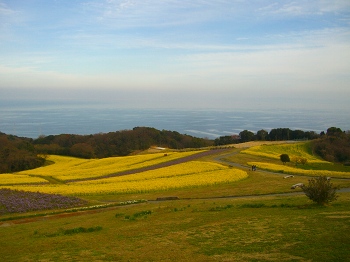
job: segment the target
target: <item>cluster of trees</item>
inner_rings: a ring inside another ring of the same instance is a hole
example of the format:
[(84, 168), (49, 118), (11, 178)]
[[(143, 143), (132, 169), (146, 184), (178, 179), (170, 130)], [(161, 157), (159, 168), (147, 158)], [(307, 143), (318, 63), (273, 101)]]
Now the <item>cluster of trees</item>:
[(58, 135), (42, 136), (34, 140), (33, 144), (37, 152), (44, 154), (51, 154), (66, 155), (87, 158), (101, 158), (113, 156), (124, 156), (140, 150), (144, 150), (156, 145), (162, 147), (177, 149), (190, 148), (198, 148), (213, 145), (213, 141), (181, 134), (175, 131), (159, 130), (147, 127), (136, 127), (133, 129), (107, 133), (103, 133), (91, 135), (80, 135), (64, 134)]
[(35, 168), (43, 165), (45, 161), (45, 156), (49, 154), (65, 155), (86, 158), (101, 158), (113, 156), (123, 156), (128, 155), (136, 151), (144, 150), (156, 145), (158, 146), (176, 149), (191, 148), (198, 148), (214, 145), (212, 140), (193, 137), (188, 135), (184, 135), (174, 131), (158, 130), (154, 128), (142, 127), (136, 127), (132, 130), (124, 130), (115, 132), (94, 134), (95, 135), (82, 135), (66, 134), (42, 136), (36, 139), (26, 138), (9, 135), (0, 132), (0, 173), (13, 172)]
[(6, 173), (19, 171), (38, 167), (44, 164), (45, 158), (38, 156), (31, 139), (21, 138), (5, 134), (0, 132), (0, 173)]
[(340, 129), (341, 128), (333, 127), (328, 128), (326, 133), (321, 133), (321, 137), (313, 142), (313, 152), (320, 156), (324, 159), (331, 162), (338, 162), (345, 163), (350, 166), (350, 132), (345, 132)]
[[(254, 141), (273, 141), (296, 140), (313, 140), (312, 143), (313, 152), (328, 161), (345, 163), (350, 166), (350, 131), (345, 132), (336, 127), (329, 127), (326, 132), (321, 131), (320, 135), (313, 131), (292, 130), (288, 128), (280, 128), (272, 129), (269, 133), (265, 130), (260, 130), (255, 133), (248, 130), (244, 130), (237, 135), (227, 136), (221, 136), (213, 141), (216, 146)], [(305, 159), (293, 159), (298, 164), (305, 164)]]
[(214, 140), (214, 145), (222, 145), (239, 143), (253, 141), (272, 141), (295, 140), (312, 140), (321, 136), (313, 131), (292, 130), (288, 128), (277, 128), (273, 129), (269, 132), (265, 130), (260, 130), (255, 133), (248, 130), (245, 130), (239, 133), (239, 135), (227, 136), (223, 136), (218, 138)]

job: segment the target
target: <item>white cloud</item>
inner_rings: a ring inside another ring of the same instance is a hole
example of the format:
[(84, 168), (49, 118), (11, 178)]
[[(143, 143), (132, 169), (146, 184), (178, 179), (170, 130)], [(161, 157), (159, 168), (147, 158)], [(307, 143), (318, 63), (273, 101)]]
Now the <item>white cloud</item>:
[(282, 16), (290, 16), (313, 15), (321, 15), (327, 13), (344, 12), (349, 13), (350, 1), (346, 0), (337, 0), (333, 1), (323, 0), (315, 0), (305, 1), (301, 0), (287, 1), (285, 0), (272, 3), (269, 3), (272, 1), (266, 1), (265, 0), (266, 4), (256, 9), (257, 13), (268, 16), (275, 15)]
[[(20, 12), (16, 10), (12, 9), (5, 4), (0, 2), (0, 31), (2, 28), (2, 30), (7, 28), (11, 26), (12, 24), (19, 23), (22, 19), (21, 12)], [(4, 38), (4, 36), (0, 36), (0, 38)]]
[(230, 1), (211, 1), (197, 0), (191, 1), (169, 0), (158, 1), (154, 0), (109, 0), (104, 2), (100, 1), (92, 1), (88, 2), (83, 5), (86, 11), (90, 13), (91, 16), (95, 16), (96, 20), (110, 27), (118, 28), (131, 27), (162, 27), (197, 23), (203, 21), (220, 18), (235, 9), (232, 8), (234, 2)]
[(0, 2), (0, 15), (2, 16), (6, 16), (15, 15), (16, 13), (17, 12), (11, 9), (5, 4)]

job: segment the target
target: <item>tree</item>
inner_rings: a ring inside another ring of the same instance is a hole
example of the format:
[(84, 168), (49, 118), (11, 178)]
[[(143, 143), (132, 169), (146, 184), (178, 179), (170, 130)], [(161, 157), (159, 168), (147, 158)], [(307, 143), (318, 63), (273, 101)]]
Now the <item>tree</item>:
[(331, 127), (327, 129), (327, 136), (341, 136), (343, 132), (340, 128), (335, 127)]
[(275, 141), (286, 140), (290, 140), (291, 138), (291, 132), (293, 131), (288, 128), (278, 128), (276, 129), (272, 129), (269, 134), (268, 136), (270, 141), (277, 140)]
[(281, 160), (284, 165), (286, 162), (290, 162), (290, 159), (288, 154), (281, 154), (280, 156), (280, 160)]
[(214, 145), (216, 146), (232, 144), (238, 143), (240, 139), (240, 137), (236, 135), (233, 135), (229, 136), (220, 136), (220, 137), (215, 139), (214, 141)]
[(256, 133), (257, 140), (263, 141), (267, 139), (268, 137), (268, 133), (267, 131), (262, 129), (262, 130), (257, 131), (257, 135)]
[(94, 151), (92, 146), (88, 144), (84, 143), (78, 143), (74, 145), (70, 148), (70, 154), (77, 157), (85, 158), (89, 159), (94, 157)]
[(241, 142), (245, 142), (252, 141), (254, 138), (254, 133), (250, 131), (246, 130), (243, 131), (239, 133), (239, 134)]
[(337, 199), (338, 195), (337, 197), (336, 190), (339, 188), (333, 185), (330, 181), (330, 179), (325, 176), (321, 176), (317, 178), (310, 179), (308, 185), (306, 186), (304, 185), (301, 187), (303, 191), (309, 199), (315, 202), (320, 205), (324, 205), (325, 204), (333, 201)]

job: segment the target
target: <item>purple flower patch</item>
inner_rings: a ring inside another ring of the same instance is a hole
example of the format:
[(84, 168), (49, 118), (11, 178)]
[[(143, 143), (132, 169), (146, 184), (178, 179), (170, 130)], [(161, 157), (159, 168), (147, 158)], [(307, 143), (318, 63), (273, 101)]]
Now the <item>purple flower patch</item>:
[(68, 208), (85, 205), (87, 202), (81, 199), (74, 197), (63, 196), (58, 194), (50, 194), (35, 192), (30, 192), (14, 190), (6, 189), (0, 189), (0, 216), (9, 213), (22, 213), (31, 211), (44, 210), (55, 209)]

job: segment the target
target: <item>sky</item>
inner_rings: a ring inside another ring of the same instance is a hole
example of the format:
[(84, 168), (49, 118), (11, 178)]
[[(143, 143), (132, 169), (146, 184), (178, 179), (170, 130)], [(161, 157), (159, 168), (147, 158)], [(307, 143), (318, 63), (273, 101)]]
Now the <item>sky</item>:
[(0, 0), (0, 100), (52, 100), (114, 103), (121, 106), (144, 107), (242, 108), (246, 107), (267, 108), (335, 108), (341, 110), (350, 110), (349, 100), (350, 92), (350, 0), (297, 0), (293, 1), (245, 0), (84, 0)]

